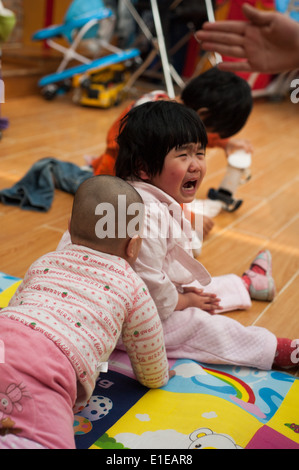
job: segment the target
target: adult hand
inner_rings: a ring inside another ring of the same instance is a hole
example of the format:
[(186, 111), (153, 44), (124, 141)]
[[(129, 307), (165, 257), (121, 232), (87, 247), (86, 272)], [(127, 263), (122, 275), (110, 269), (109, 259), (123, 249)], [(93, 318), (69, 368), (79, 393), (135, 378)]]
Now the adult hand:
[(223, 70), (252, 72), (254, 71), (270, 73), (275, 73), (284, 72), (295, 69), (299, 67), (299, 24), (290, 18), (277, 12), (267, 12), (259, 10), (247, 4), (243, 4), (243, 12), (248, 21), (229, 20), (227, 21), (217, 21), (213, 23), (205, 23), (202, 29), (196, 33), (196, 38), (202, 42), (202, 46), (204, 50), (217, 52), (224, 56), (234, 57), (245, 60), (236, 62), (222, 62), (217, 66)]

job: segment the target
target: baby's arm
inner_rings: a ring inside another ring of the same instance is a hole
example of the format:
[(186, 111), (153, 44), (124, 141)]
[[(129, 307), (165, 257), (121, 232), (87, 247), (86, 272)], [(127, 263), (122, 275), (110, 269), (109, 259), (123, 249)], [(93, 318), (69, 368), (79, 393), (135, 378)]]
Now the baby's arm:
[(176, 305), (176, 310), (183, 310), (189, 307), (196, 307), (206, 311), (211, 314), (214, 314), (216, 310), (222, 310), (219, 304), (220, 300), (215, 294), (204, 292), (203, 289), (199, 289), (192, 286), (187, 286), (189, 287), (184, 287), (184, 291), (181, 293), (179, 293), (177, 307)]
[(130, 359), (136, 377), (140, 383), (149, 388), (158, 388), (166, 384), (168, 380), (173, 374), (169, 372), (168, 362), (165, 349), (162, 325), (155, 305), (148, 291), (143, 283), (141, 283), (136, 295), (135, 300), (135, 309), (129, 314), (128, 318), (123, 327), (122, 335), (122, 339)]

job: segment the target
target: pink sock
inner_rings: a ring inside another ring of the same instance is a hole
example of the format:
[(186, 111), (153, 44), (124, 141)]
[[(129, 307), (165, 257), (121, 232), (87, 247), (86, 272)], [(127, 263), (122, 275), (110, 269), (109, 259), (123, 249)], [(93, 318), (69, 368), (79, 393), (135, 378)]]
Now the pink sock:
[[(298, 365), (299, 361), (297, 355), (299, 352), (299, 342), (294, 341), (287, 338), (277, 338), (277, 348), (276, 353), (273, 364), (279, 367), (290, 367)], [(297, 354), (295, 353), (297, 349)]]

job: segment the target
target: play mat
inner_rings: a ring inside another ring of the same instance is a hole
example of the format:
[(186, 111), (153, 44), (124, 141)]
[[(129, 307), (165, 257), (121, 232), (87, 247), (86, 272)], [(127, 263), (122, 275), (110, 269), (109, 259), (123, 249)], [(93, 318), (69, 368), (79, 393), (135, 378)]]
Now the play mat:
[[(277, 371), (261, 371), (243, 367), (200, 364), (188, 359), (178, 359), (169, 363), (176, 373), (166, 386), (160, 389), (150, 390), (139, 384), (134, 377), (128, 357), (124, 352), (115, 350), (109, 361), (108, 372), (100, 375), (93, 394), (87, 406), (74, 417), (74, 427), (77, 449), (203, 449), (207, 448), (248, 449), (299, 449), (299, 379), (289, 374)], [(0, 307), (5, 307), (21, 280), (0, 272)]]

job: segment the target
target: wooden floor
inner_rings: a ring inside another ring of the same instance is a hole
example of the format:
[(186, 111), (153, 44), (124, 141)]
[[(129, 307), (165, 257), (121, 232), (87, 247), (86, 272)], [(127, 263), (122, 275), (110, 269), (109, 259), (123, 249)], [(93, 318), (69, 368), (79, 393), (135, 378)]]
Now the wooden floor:
[[(238, 136), (250, 139), (255, 149), (252, 167), (252, 179), (238, 190), (237, 196), (243, 198), (244, 202), (240, 209), (233, 213), (223, 212), (215, 218), (215, 227), (204, 243), (200, 259), (213, 276), (232, 272), (241, 275), (258, 251), (266, 247), (272, 251), (274, 276), (277, 287), (277, 296), (272, 303), (254, 302), (250, 311), (229, 314), (245, 325), (254, 325), (266, 327), (279, 336), (299, 339), (299, 183), (299, 146), (298, 127), (299, 105), (287, 101), (280, 102), (257, 101), (247, 125)], [(4, 131), (0, 147), (0, 188), (8, 187), (21, 178), (34, 162), (44, 157), (50, 156), (83, 165), (85, 155), (99, 155), (105, 146), (105, 135), (113, 119), (119, 114), (126, 103), (116, 108), (103, 110), (79, 107), (72, 103), (71, 96), (66, 95), (51, 102), (44, 101), (38, 94), (9, 100), (1, 108), (1, 114), (9, 119), (10, 127)], [(25, 211), (0, 204), (1, 241), (0, 248), (0, 271), (22, 278), (29, 265), (39, 256), (55, 248), (67, 226), (72, 203), (72, 195), (56, 191), (52, 209), (47, 213), (41, 213)], [(204, 197), (210, 187), (217, 187), (223, 176), (226, 164), (223, 151), (211, 148), (208, 152), (208, 173), (198, 196)]]

